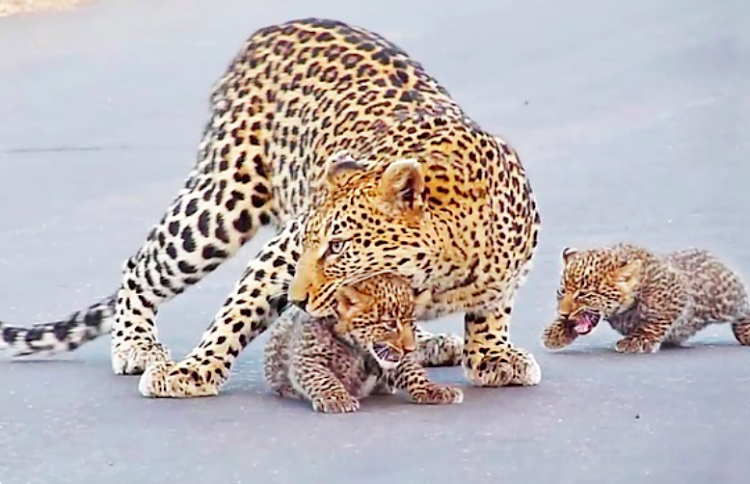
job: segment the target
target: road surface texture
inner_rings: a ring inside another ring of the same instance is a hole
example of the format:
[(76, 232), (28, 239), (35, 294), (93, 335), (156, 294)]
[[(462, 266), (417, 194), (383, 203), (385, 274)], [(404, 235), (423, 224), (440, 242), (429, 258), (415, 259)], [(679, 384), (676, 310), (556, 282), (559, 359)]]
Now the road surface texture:
[[(629, 240), (664, 250), (697, 245), (714, 250), (750, 279), (750, 40), (750, 4), (745, 1), (572, 0), (558, 4), (542, 1), (411, 2), (182, 0), (148, 1), (103, 0), (66, 12), (18, 16), (0, 21), (0, 313), (4, 320), (25, 324), (60, 317), (115, 289), (123, 260), (134, 251), (170, 201), (192, 165), (207, 110), (208, 91), (248, 34), (266, 24), (307, 16), (335, 17), (375, 29), (401, 45), (427, 66), (481, 125), (507, 138), (520, 151), (540, 203), (544, 227), (534, 270), (520, 295), (512, 326), (514, 342), (534, 351), (544, 370), (543, 382), (535, 388), (467, 389), (463, 405), (421, 408), (396, 397), (367, 399), (358, 415), (316, 415), (305, 404), (271, 397), (262, 381), (260, 356), (265, 336), (246, 349), (220, 397), (186, 401), (142, 399), (137, 390), (137, 378), (112, 375), (107, 336), (74, 353), (42, 361), (0, 361), (0, 483), (326, 483), (747, 483), (750, 469), (750, 349), (737, 346), (727, 326), (712, 327), (696, 338), (693, 347), (644, 356), (622, 356), (611, 351), (616, 335), (606, 326), (562, 354), (541, 349), (538, 335), (553, 314), (561, 249)], [(271, 232), (266, 233), (197, 287), (163, 307), (159, 320), (160, 336), (179, 358), (193, 347), (247, 261)], [(460, 368), (433, 370), (438, 380), (466, 385)], [(463, 331), (458, 315), (432, 323), (428, 329)]]
[(42, 12), (59, 11), (74, 8), (81, 4), (93, 0), (0, 0), (0, 17), (38, 12)]

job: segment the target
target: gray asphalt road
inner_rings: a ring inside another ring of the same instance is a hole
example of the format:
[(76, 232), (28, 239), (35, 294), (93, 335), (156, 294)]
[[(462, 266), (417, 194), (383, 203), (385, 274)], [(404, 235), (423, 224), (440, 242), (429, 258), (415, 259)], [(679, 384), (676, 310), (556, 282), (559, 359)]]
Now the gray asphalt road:
[[(264, 24), (310, 15), (335, 17), (373, 28), (395, 40), (427, 66), (482, 125), (506, 137), (520, 150), (539, 198), (544, 225), (536, 267), (521, 294), (513, 326), (514, 341), (535, 351), (545, 373), (541, 386), (523, 389), (470, 389), (462, 406), (429, 408), (410, 405), (395, 397), (367, 400), (359, 414), (321, 417), (301, 404), (269, 396), (259, 373), (262, 339), (244, 352), (224, 393), (218, 398), (187, 401), (145, 400), (137, 394), (137, 378), (112, 376), (106, 337), (68, 356), (37, 362), (0, 362), (0, 481), (4, 484), (214, 482), (278, 483), (388, 482), (411, 483), (745, 483), (750, 472), (750, 350), (736, 346), (728, 327), (711, 328), (697, 338), (693, 348), (645, 356), (618, 356), (611, 351), (615, 333), (604, 327), (566, 353), (552, 354), (541, 349), (537, 336), (552, 314), (561, 248), (629, 240), (666, 250), (695, 244), (717, 251), (750, 279), (750, 80), (750, 4), (742, 0), (623, 1), (572, 0), (565, 2), (526, 1), (396, 2), (187, 0), (139, 1), (104, 0), (75, 12), (0, 20), (0, 313), (3, 319), (24, 324), (61, 316), (109, 292), (117, 284), (120, 266), (161, 214), (192, 164), (211, 86), (246, 36)], [(163, 308), (159, 322), (162, 338), (178, 356), (190, 351), (261, 239), (196, 288)], [(433, 371), (439, 380), (465, 383), (459, 368)], [(433, 329), (462, 331), (457, 316), (433, 323)]]

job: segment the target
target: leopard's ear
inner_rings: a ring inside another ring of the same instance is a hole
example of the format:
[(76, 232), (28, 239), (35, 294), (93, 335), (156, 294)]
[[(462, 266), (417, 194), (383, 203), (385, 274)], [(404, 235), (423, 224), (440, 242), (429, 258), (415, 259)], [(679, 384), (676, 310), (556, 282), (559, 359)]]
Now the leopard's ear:
[(379, 186), (379, 194), (383, 202), (392, 208), (406, 212), (418, 211), (422, 209), (424, 202), (425, 181), (422, 167), (417, 159), (402, 159), (391, 163), (382, 175)]
[(578, 253), (578, 250), (574, 248), (570, 247), (565, 247), (567, 248), (564, 248), (561, 254), (563, 264), (567, 264), (571, 257)]
[(350, 177), (354, 173), (364, 170), (365, 166), (355, 160), (347, 150), (342, 150), (335, 153), (326, 160), (325, 167), (325, 181), (329, 190), (335, 190), (343, 186)]

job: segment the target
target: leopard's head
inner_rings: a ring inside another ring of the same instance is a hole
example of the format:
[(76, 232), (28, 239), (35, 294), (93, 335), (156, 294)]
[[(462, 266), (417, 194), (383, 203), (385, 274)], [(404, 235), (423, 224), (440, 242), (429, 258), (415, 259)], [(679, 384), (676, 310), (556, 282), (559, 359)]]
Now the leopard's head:
[(338, 337), (363, 351), (369, 352), (383, 369), (395, 368), (405, 355), (413, 351), (416, 347), (414, 331), (415, 317), (415, 298), (407, 280), (396, 275), (379, 275), (351, 284), (339, 287), (336, 292), (337, 306), (337, 317), (333, 330)]
[(335, 311), (337, 288), (364, 278), (387, 273), (397, 273), (407, 278), (414, 287), (418, 287), (430, 271), (430, 262), (436, 258), (438, 240), (431, 236), (431, 223), (424, 199), (425, 181), (420, 161), (413, 159), (396, 160), (383, 169), (370, 169), (344, 154), (336, 154), (328, 160), (322, 196), (307, 220), (301, 238), (302, 251), (289, 290), (289, 300), (315, 317), (328, 317)]
[(642, 262), (638, 259), (627, 259), (617, 250), (605, 248), (578, 251), (567, 247), (562, 253), (563, 270), (557, 295), (557, 309), (559, 319), (568, 323), (568, 330), (575, 334), (582, 335), (590, 333), (602, 319), (606, 319), (630, 309), (635, 303), (642, 274)]

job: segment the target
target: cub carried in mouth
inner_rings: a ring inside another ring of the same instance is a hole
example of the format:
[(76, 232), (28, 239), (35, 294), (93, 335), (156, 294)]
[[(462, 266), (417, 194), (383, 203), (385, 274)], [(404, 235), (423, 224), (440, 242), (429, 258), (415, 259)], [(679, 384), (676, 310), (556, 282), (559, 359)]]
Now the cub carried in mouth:
[(557, 296), (557, 317), (542, 333), (542, 344), (549, 349), (558, 349), (568, 346), (579, 336), (589, 334), (601, 320), (607, 320), (613, 329), (625, 337), (616, 343), (616, 351), (626, 353), (655, 353), (663, 343), (681, 345), (706, 326), (717, 323), (730, 323), (736, 338), (742, 345), (750, 345), (750, 301), (747, 290), (738, 276), (708, 251), (697, 249), (688, 249), (662, 254), (631, 244), (619, 244), (615, 246), (578, 251), (568, 248), (562, 252), (563, 270)]
[(412, 289), (405, 279), (391, 274), (372, 277), (340, 288), (336, 293), (337, 318), (314, 318), (294, 307), (287, 309), (277, 321), (265, 348), (265, 378), (272, 390), (282, 397), (300, 398), (310, 401), (314, 411), (328, 413), (354, 412), (359, 409), (359, 399), (375, 393), (392, 394), (398, 389), (405, 391), (413, 402), (423, 404), (449, 404), (462, 402), (463, 394), (459, 388), (443, 386), (430, 381), (420, 359), (415, 334), (415, 301)]

